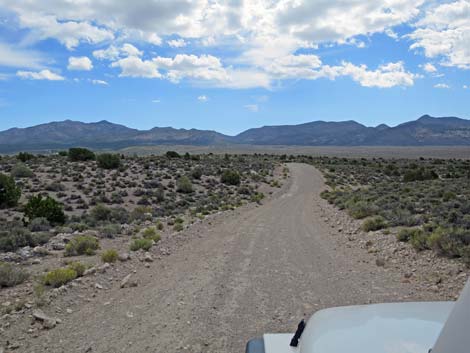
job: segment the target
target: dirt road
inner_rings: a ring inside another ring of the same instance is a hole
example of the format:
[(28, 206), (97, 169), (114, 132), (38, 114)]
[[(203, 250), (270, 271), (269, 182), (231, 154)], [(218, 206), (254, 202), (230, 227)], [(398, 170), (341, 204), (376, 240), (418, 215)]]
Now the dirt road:
[(162, 261), (153, 262), (149, 268), (143, 268), (134, 275), (139, 279), (139, 287), (120, 289), (118, 281), (110, 288), (70, 315), (61, 324), (31, 341), (26, 351), (85, 352), (243, 352), (246, 341), (265, 332), (288, 332), (294, 330), (299, 320), (319, 309), (330, 306), (397, 300), (407, 295), (408, 291), (399, 280), (399, 276), (364, 259), (363, 251), (346, 247), (322, 219), (320, 210), (324, 202), (318, 195), (325, 186), (321, 174), (310, 165), (291, 164), (291, 178), (278, 195), (264, 202), (262, 206), (236, 212), (231, 216), (206, 228), (199, 236), (191, 238), (180, 248)]

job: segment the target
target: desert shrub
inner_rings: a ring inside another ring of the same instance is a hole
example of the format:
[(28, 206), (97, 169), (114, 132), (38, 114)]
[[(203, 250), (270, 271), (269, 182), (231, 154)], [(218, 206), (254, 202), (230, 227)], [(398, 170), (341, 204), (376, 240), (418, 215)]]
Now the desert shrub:
[[(144, 220), (150, 218), (151, 218), (152, 212), (152, 208), (147, 206), (137, 206), (131, 213), (130, 217), (134, 220)], [(147, 216), (151, 215), (150, 216), (150, 217)]]
[(121, 227), (117, 224), (109, 224), (105, 225), (100, 228), (100, 235), (104, 237), (109, 238), (111, 239), (115, 237), (116, 235), (121, 233)]
[(99, 167), (105, 169), (116, 169), (120, 167), (121, 163), (121, 159), (119, 155), (118, 154), (104, 153), (97, 156), (97, 162)]
[(110, 220), (113, 222), (118, 222), (116, 223), (122, 224), (126, 223), (129, 221), (130, 215), (128, 211), (124, 208), (120, 207), (114, 207), (116, 208), (111, 208)]
[(165, 194), (164, 187), (161, 185), (160, 185), (155, 192), (155, 196), (158, 202), (163, 202), (165, 199)]
[(406, 171), (403, 177), (403, 181), (405, 182), (420, 181), (437, 179), (438, 177), (437, 173), (433, 170), (427, 169), (422, 167), (420, 168), (412, 169)]
[(26, 152), (21, 152), (15, 157), (23, 163), (28, 161), (34, 159), (34, 155)]
[(47, 191), (57, 192), (64, 191), (65, 189), (64, 184), (63, 186), (60, 182), (56, 182), (56, 181), (47, 185), (46, 188)]
[(77, 278), (77, 272), (70, 268), (60, 268), (50, 271), (43, 276), (43, 281), (45, 285), (49, 285), (56, 288), (66, 284), (76, 278)]
[(197, 180), (201, 179), (201, 178), (203, 174), (202, 168), (198, 167), (196, 168), (194, 168), (191, 172), (191, 177), (194, 179), (199, 179)]
[(183, 224), (181, 223), (176, 223), (173, 228), (175, 231), (179, 232), (183, 230), (184, 228)]
[(62, 205), (57, 201), (47, 195), (44, 199), (41, 194), (33, 197), (27, 202), (24, 212), (26, 217), (30, 220), (41, 217), (46, 219), (53, 225), (61, 224), (65, 223), (66, 218), (63, 209)]
[(86, 271), (86, 265), (78, 261), (76, 261), (68, 263), (67, 268), (71, 269), (75, 271), (77, 275), (77, 277), (79, 277), (83, 276), (85, 271)]
[(159, 241), (161, 238), (160, 234), (157, 232), (155, 227), (148, 227), (150, 228), (146, 228), (142, 233), (143, 238), (153, 240), (155, 243)]
[(444, 255), (450, 257), (461, 257), (467, 255), (466, 251), (470, 245), (470, 230), (453, 226), (455, 227), (444, 228), (446, 227), (439, 227), (433, 231), (428, 240), (428, 246), (436, 250), (439, 254)]
[(176, 158), (180, 158), (181, 157), (177, 152), (173, 151), (167, 151), (166, 153), (166, 157), (172, 159)]
[(0, 250), (5, 251), (14, 251), (21, 247), (27, 246), (31, 246), (33, 242), (32, 235), (31, 237), (31, 232), (27, 229), (19, 225), (12, 225), (10, 229), (2, 229), (0, 232)]
[(46, 231), (41, 231), (39, 232), (35, 232), (31, 234), (31, 238), (32, 240), (30, 244), (28, 245), (33, 247), (35, 247), (34, 246), (46, 244), (50, 239), (52, 236), (52, 234)]
[(231, 170), (226, 170), (222, 173), (221, 178), (221, 182), (228, 185), (240, 185), (240, 175), (237, 171)]
[(29, 276), (29, 274), (18, 266), (4, 262), (0, 262), (0, 287), (11, 287), (20, 284), (26, 280)]
[(33, 173), (25, 164), (21, 163), (17, 163), (12, 169), (10, 173), (10, 175), (14, 178), (28, 178), (33, 176)]
[(179, 178), (176, 183), (177, 187), (177, 191), (183, 193), (191, 193), (193, 190), (192, 184), (190, 180), (187, 176), (183, 176)]
[(158, 221), (156, 225), (156, 226), (158, 230), (163, 230), (164, 228), (164, 226), (162, 222), (160, 221)]
[(427, 249), (429, 249), (429, 239), (428, 241), (429, 236), (430, 235), (423, 231), (415, 231), (410, 235), (409, 242), (415, 249), (419, 251)]
[(66, 151), (60, 151), (59, 150), (58, 155), (64, 157), (68, 156), (68, 152)]
[(94, 255), (97, 249), (99, 249), (99, 241), (95, 237), (88, 235), (84, 235), (82, 236), (78, 236), (74, 238), (66, 245), (65, 250), (65, 256), (86, 255)]
[(111, 215), (111, 209), (102, 204), (99, 204), (92, 209), (91, 208), (90, 214), (93, 219), (98, 222), (101, 221), (108, 221)]
[(373, 204), (369, 203), (370, 202), (359, 200), (361, 201), (354, 202), (353, 200), (349, 200), (345, 205), (349, 214), (354, 218), (357, 219), (362, 219), (366, 217), (374, 215), (377, 211)]
[(50, 222), (44, 217), (38, 217), (31, 220), (28, 225), (28, 228), (33, 232), (49, 231), (51, 227)]
[(414, 238), (421, 236), (421, 233), (423, 233), (423, 230), (419, 228), (402, 228), (397, 234), (397, 240), (404, 242), (406, 242), (410, 241), (411, 238), (416, 237)]
[(265, 197), (263, 193), (261, 192), (256, 192), (256, 193), (252, 195), (251, 200), (253, 202), (255, 202), (260, 203), (264, 198)]
[(130, 250), (133, 251), (137, 251), (141, 249), (147, 251), (152, 247), (153, 243), (154, 242), (150, 239), (134, 239), (130, 246)]
[(387, 227), (387, 224), (384, 218), (380, 216), (375, 216), (365, 220), (362, 225), (362, 229), (367, 232), (370, 231), (375, 231)]
[(101, 254), (101, 260), (106, 263), (113, 263), (117, 261), (118, 256), (118, 252), (114, 249), (108, 249)]
[(68, 152), (68, 156), (71, 161), (83, 161), (94, 160), (95, 158), (95, 154), (91, 151), (85, 148), (70, 148)]
[(16, 184), (13, 178), (0, 172), (0, 208), (12, 207), (16, 206), (21, 195), (21, 190)]

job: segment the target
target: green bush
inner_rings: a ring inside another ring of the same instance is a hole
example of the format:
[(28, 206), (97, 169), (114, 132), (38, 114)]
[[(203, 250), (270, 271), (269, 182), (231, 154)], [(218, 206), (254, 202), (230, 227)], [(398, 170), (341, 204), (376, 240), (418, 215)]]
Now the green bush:
[(19, 247), (30, 246), (33, 242), (31, 232), (27, 229), (19, 225), (13, 226), (9, 229), (0, 230), (0, 250), (5, 251), (16, 251)]
[(75, 271), (77, 275), (77, 277), (81, 277), (83, 276), (87, 266), (78, 261), (73, 261), (75, 262), (70, 262), (66, 267)]
[(60, 268), (50, 271), (44, 275), (43, 280), (44, 284), (52, 286), (56, 288), (66, 284), (76, 278), (77, 278), (77, 272), (70, 268)]
[(420, 181), (437, 179), (438, 177), (437, 173), (433, 170), (431, 170), (421, 167), (422, 168), (413, 169), (406, 171), (406, 172), (403, 177), (403, 181), (405, 182)]
[(28, 227), (32, 232), (36, 232), (49, 231), (51, 227), (50, 222), (44, 217), (39, 217), (33, 219), (29, 222)]
[(131, 219), (135, 220), (139, 220), (141, 221), (147, 219), (147, 215), (150, 214), (151, 216), (152, 212), (152, 208), (148, 206), (137, 206), (131, 213)]
[(14, 224), (6, 223), (8, 224), (2, 224), (0, 228), (0, 251), (15, 251), (19, 248), (27, 246), (31, 246), (32, 247), (46, 243), (50, 238), (51, 234), (47, 232), (41, 232), (31, 233), (29, 229), (25, 227), (21, 224), (14, 222)]
[(225, 170), (222, 174), (221, 178), (221, 182), (228, 185), (240, 185), (240, 175), (237, 171), (231, 170)]
[(180, 158), (181, 157), (177, 152), (173, 151), (167, 151), (166, 153), (166, 157), (172, 159), (176, 158)]
[(99, 241), (95, 237), (87, 235), (79, 236), (74, 238), (66, 245), (65, 250), (65, 256), (86, 255), (94, 255), (97, 249), (99, 249)]
[(203, 174), (202, 168), (198, 167), (196, 168), (194, 168), (191, 173), (191, 177), (194, 179), (199, 179), (197, 180), (201, 179), (201, 178)]
[(22, 163), (17, 163), (12, 169), (10, 173), (10, 175), (14, 178), (28, 178), (33, 176), (34, 175), (32, 171), (24, 164)]
[(175, 231), (179, 232), (183, 230), (184, 228), (183, 224), (181, 223), (176, 223), (173, 228)]
[(374, 231), (388, 227), (387, 226), (387, 224), (384, 218), (380, 216), (376, 216), (365, 220), (362, 225), (362, 229), (367, 232), (372, 231)]
[(101, 260), (106, 263), (112, 263), (116, 262), (118, 257), (118, 253), (116, 250), (112, 249), (108, 249), (101, 254)]
[(409, 241), (410, 243), (415, 249), (419, 251), (427, 249), (429, 249), (429, 234), (428, 234), (421, 230), (420, 230), (413, 232), (410, 236)]
[(104, 153), (99, 155), (98, 154), (97, 161), (99, 167), (105, 169), (116, 169), (120, 167), (121, 163), (121, 159), (119, 155), (118, 154)]
[(422, 229), (418, 228), (403, 228), (398, 232), (397, 236), (397, 240), (398, 240), (402, 242), (408, 242), (412, 238), (420, 237), (422, 235), (423, 231)]
[(91, 217), (97, 222), (102, 221), (107, 221), (110, 219), (111, 213), (111, 209), (102, 204), (99, 204), (93, 208), (90, 212)]
[(95, 158), (95, 154), (91, 151), (85, 148), (70, 148), (68, 152), (68, 156), (71, 161), (83, 161), (94, 160)]
[(0, 208), (12, 207), (16, 206), (21, 195), (21, 190), (16, 184), (13, 178), (0, 172)]
[(155, 227), (148, 227), (150, 228), (146, 228), (142, 233), (143, 238), (153, 240), (156, 244), (161, 238), (160, 234), (157, 232)]
[(264, 199), (265, 195), (261, 192), (256, 192), (256, 193), (252, 195), (251, 200), (252, 202), (256, 202), (259, 203)]
[(454, 226), (446, 228), (444, 227), (439, 227), (433, 231), (429, 238), (427, 243), (429, 247), (435, 249), (439, 254), (450, 257), (467, 257), (468, 253), (468, 249), (470, 245), (470, 230), (459, 227)]
[(11, 287), (20, 284), (26, 280), (29, 276), (29, 274), (19, 267), (19, 266), (3, 262), (0, 262), (0, 287)]
[(130, 250), (133, 251), (137, 251), (141, 249), (147, 251), (152, 247), (153, 243), (154, 242), (150, 239), (136, 239), (131, 243), (130, 248)]
[(377, 211), (376, 207), (372, 204), (366, 201), (359, 201), (355, 202), (352, 200), (346, 203), (346, 207), (348, 212), (353, 218), (357, 219), (361, 219), (374, 215)]
[(21, 152), (15, 157), (23, 163), (28, 161), (34, 159), (34, 155), (26, 152)]
[(65, 223), (66, 218), (61, 204), (49, 196), (43, 198), (42, 195), (33, 196), (28, 202), (24, 211), (26, 217), (30, 220), (41, 217), (47, 219), (52, 225), (63, 224)]
[(183, 176), (179, 178), (176, 183), (177, 187), (177, 191), (183, 193), (191, 193), (193, 190), (192, 184), (190, 180), (187, 176)]

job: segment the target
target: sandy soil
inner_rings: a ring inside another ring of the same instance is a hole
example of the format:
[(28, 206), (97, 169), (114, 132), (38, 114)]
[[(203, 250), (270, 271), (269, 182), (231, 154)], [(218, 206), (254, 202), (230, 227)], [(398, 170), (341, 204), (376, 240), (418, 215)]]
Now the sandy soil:
[[(29, 326), (22, 326), (21, 320), (13, 324), (15, 335), (17, 351), (27, 352), (243, 352), (247, 339), (269, 332), (292, 332), (299, 320), (322, 308), (343, 305), (410, 300), (439, 299), (439, 294), (417, 291), (414, 281), (403, 282), (401, 273), (385, 266), (376, 266), (374, 255), (351, 245), (325, 221), (325, 202), (318, 194), (326, 187), (321, 173), (311, 166), (300, 164), (290, 164), (291, 178), (277, 194), (263, 202), (262, 206), (246, 206), (189, 228), (187, 240), (169, 255), (148, 263), (143, 262), (118, 264), (103, 277), (86, 277), (43, 310), (51, 316), (61, 317), (62, 323), (50, 330), (41, 330), (28, 333)], [(138, 287), (120, 288), (120, 282), (129, 272), (138, 283)]]

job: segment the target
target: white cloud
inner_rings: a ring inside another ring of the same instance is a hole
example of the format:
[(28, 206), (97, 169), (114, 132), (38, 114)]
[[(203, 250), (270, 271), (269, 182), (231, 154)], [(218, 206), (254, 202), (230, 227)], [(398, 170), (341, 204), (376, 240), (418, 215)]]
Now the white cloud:
[(447, 84), (443, 83), (437, 83), (439, 84), (435, 84), (434, 87), (435, 88), (444, 89), (448, 89), (451, 87)]
[(328, 68), (326, 72), (326, 77), (334, 78), (336, 76), (350, 76), (355, 81), (366, 87), (371, 87), (388, 88), (398, 86), (412, 86), (414, 82), (419, 76), (415, 74), (406, 71), (403, 62), (391, 63), (381, 65), (375, 70), (369, 70), (366, 65), (357, 66), (350, 63), (344, 62), (341, 66)]
[(465, 85), (464, 84), (462, 88), (465, 89), (469, 89), (470, 87), (470, 86)]
[[(53, 37), (72, 51), (82, 43), (101, 44), (103, 49), (93, 50), (95, 59), (111, 61), (111, 67), (120, 69), (120, 77), (158, 78), (177, 82), (187, 80), (196, 85), (234, 88), (271, 87), (279, 81), (289, 79), (334, 79), (338, 77), (348, 76), (363, 86), (378, 87), (411, 86), (419, 76), (405, 70), (403, 62), (382, 65), (375, 69), (347, 62), (335, 65), (325, 65), (316, 54), (298, 54), (300, 49), (313, 50), (321, 45), (331, 46), (345, 44), (363, 48), (369, 43), (366, 37), (379, 32), (399, 40), (394, 27), (418, 19), (424, 0), (329, 0), (236, 1), (182, 0), (164, 1), (142, 0), (135, 2), (100, 0), (43, 0), (39, 1), (23, 0), (0, 0), (4, 7), (17, 15), (20, 27), (29, 29), (28, 41), (32, 42)], [(189, 52), (171, 57), (166, 57), (140, 50), (137, 43), (160, 45), (163, 41), (175, 48), (185, 47), (189, 43), (197, 43), (207, 46), (222, 45), (230, 48), (230, 57), (219, 58), (213, 55), (194, 55)], [(436, 7), (430, 7), (426, 16), (419, 21), (414, 35), (420, 30), (433, 29), (431, 25), (436, 19), (426, 19)], [(455, 2), (467, 4), (470, 0), (460, 0)], [(420, 45), (416, 36), (414, 45)], [(179, 39), (166, 40), (168, 36)]]
[(81, 56), (83, 57), (69, 57), (68, 62), (68, 67), (67, 65), (68, 70), (83, 71), (89, 71), (93, 69), (93, 65), (91, 60), (87, 57), (85, 56)]
[(97, 85), (102, 85), (106, 86), (109, 85), (107, 81), (96, 79), (92, 79), (91, 82), (92, 84)]
[(202, 96), (198, 96), (197, 99), (201, 102), (206, 102), (208, 101), (208, 97), (204, 95), (200, 95)]
[(138, 57), (134, 56), (130, 56), (111, 63), (111, 67), (121, 69), (120, 77), (128, 77), (151, 78), (160, 78), (162, 75), (158, 72), (156, 64), (152, 61), (145, 61)]
[(167, 43), (170, 47), (177, 48), (185, 47), (187, 44), (185, 40), (181, 38), (180, 39), (176, 39), (167, 41)]
[(40, 53), (36, 51), (30, 50), (25, 49), (11, 44), (4, 43), (0, 41), (0, 67), (5, 67), (26, 68), (35, 69), (43, 67), (46, 60), (44, 56)]
[(152, 103), (159, 103), (162, 101), (159, 99), (156, 99), (152, 100)]
[(422, 66), (423, 70), (429, 73), (433, 73), (437, 72), (437, 71), (436, 67), (432, 64), (431, 63), (427, 63)]
[(229, 77), (219, 58), (211, 55), (204, 55), (198, 56), (194, 55), (178, 54), (174, 58), (162, 57), (157, 57), (152, 60), (155, 64), (157, 68), (165, 72), (165, 78), (173, 82), (178, 82), (182, 79), (187, 78), (205, 81), (221, 82), (229, 80)]
[(245, 108), (252, 112), (258, 112), (259, 110), (259, 106), (256, 104), (248, 104), (243, 107)]
[(425, 16), (416, 24), (417, 28), (408, 37), (415, 41), (410, 47), (412, 49), (423, 49), (425, 56), (430, 58), (443, 57), (443, 65), (454, 66), (464, 69), (470, 69), (470, 0), (460, 0), (449, 3), (441, 4), (427, 10)]
[(141, 51), (131, 44), (127, 43), (125, 43), (121, 48), (121, 52), (128, 56), (139, 56), (139, 57), (143, 55), (143, 52)]
[(80, 42), (85, 42), (93, 44), (99, 43), (108, 40), (114, 39), (113, 31), (95, 26), (86, 21), (60, 21), (53, 15), (48, 15), (36, 13), (22, 13), (18, 16), (21, 27), (31, 29), (30, 40), (42, 40), (50, 38), (54, 38), (71, 50), (78, 46)]
[(121, 50), (113, 45), (112, 45), (105, 49), (101, 49), (93, 51), (93, 55), (96, 59), (101, 60), (114, 60), (118, 59), (121, 55)]
[(21, 78), (23, 79), (38, 80), (45, 80), (58, 81), (66, 79), (58, 74), (52, 72), (49, 70), (45, 69), (38, 72), (26, 71), (17, 71), (16, 75)]
[(175, 35), (183, 39), (199, 39), (208, 45), (230, 38), (237, 38), (251, 47), (260, 49), (279, 38), (288, 46), (293, 44), (297, 47), (314, 45), (327, 42), (364, 44), (351, 39), (357, 35), (367, 35), (379, 32), (390, 31), (392, 27), (408, 22), (416, 17), (424, 0), (367, 0), (361, 1), (353, 0), (311, 1), (307, 0), (259, 1), (214, 1), (200, 0), (196, 1), (184, 0), (163, 1), (143, 0), (135, 2), (100, 0), (93, 1), (85, 0), (64, 1), (60, 0), (1, 0), (5, 7), (17, 14), (23, 27), (33, 29), (37, 34), (39, 39), (55, 38), (69, 48), (74, 48), (81, 42), (97, 43), (117, 37), (142, 40), (155, 45), (160, 45), (162, 36)]
[(129, 43), (125, 43), (119, 48), (113, 45), (112, 45), (105, 49), (101, 49), (93, 51), (93, 55), (96, 59), (100, 60), (104, 60), (113, 61), (119, 59), (117, 58), (122, 58), (130, 56), (135, 56), (140, 57), (143, 55), (143, 51), (140, 50), (133, 45)]

